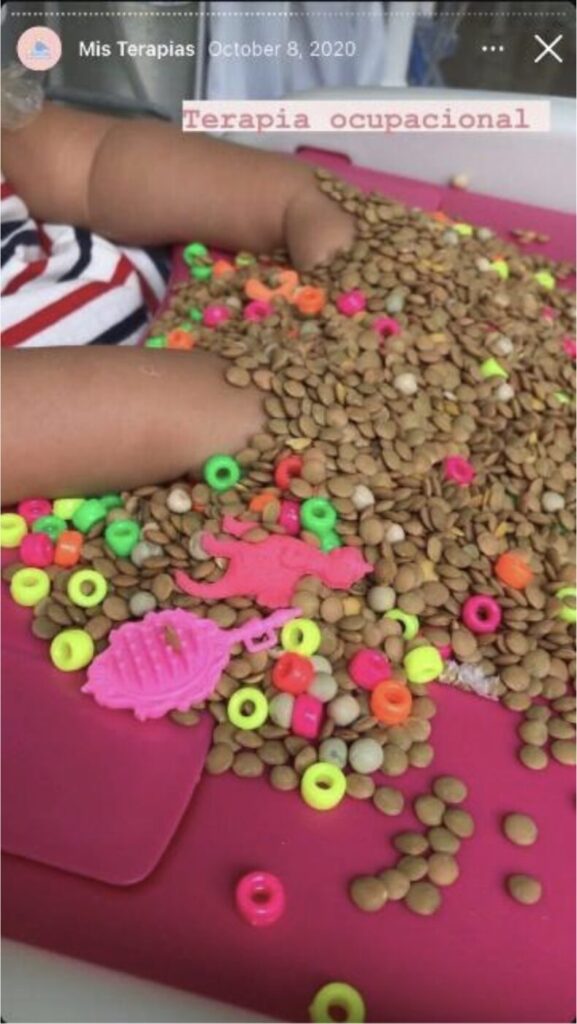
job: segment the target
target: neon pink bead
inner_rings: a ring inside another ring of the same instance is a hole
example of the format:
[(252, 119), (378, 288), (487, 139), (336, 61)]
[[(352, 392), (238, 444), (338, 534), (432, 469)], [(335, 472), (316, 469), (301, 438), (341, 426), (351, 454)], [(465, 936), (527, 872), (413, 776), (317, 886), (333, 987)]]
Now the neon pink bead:
[(279, 523), (288, 535), (294, 536), (298, 535), (300, 531), (300, 507), (297, 501), (283, 500), (281, 504), (279, 516)]
[(373, 329), (383, 338), (398, 335), (402, 329), (400, 324), (393, 318), (385, 316), (379, 316), (373, 323)]
[(558, 314), (556, 310), (552, 307), (548, 306), (544, 306), (541, 312), (542, 318), (550, 321), (555, 320)]
[(25, 499), (18, 505), (17, 510), (18, 514), (22, 516), (30, 526), (36, 520), (41, 517), (52, 513), (52, 503), (46, 499), (40, 498)]
[(391, 677), (391, 666), (387, 658), (378, 650), (367, 648), (356, 652), (349, 661), (347, 666), (350, 677), (358, 686), (371, 691), (375, 686)]
[(468, 460), (460, 456), (447, 456), (444, 461), (444, 470), (445, 478), (453, 482), (462, 487), (468, 486), (473, 480), (476, 474), (475, 470)]
[(235, 896), (237, 909), (245, 920), (252, 925), (258, 927), (266, 926), (276, 923), (284, 912), (286, 903), (284, 888), (278, 877), (264, 871), (254, 871), (241, 878), (237, 885)]
[(295, 701), (291, 726), (293, 733), (306, 738), (313, 739), (318, 736), (322, 725), (323, 709), (323, 703), (316, 698), (308, 694), (300, 694)]
[(53, 563), (54, 548), (54, 544), (48, 535), (44, 533), (30, 533), (25, 536), (21, 543), (19, 552), (21, 560), (25, 565), (38, 568), (42, 568)]
[(355, 289), (340, 295), (336, 302), (337, 309), (344, 315), (351, 317), (364, 310), (366, 305), (366, 299), (362, 291), (358, 289)]
[(219, 305), (212, 305), (206, 307), (203, 313), (203, 324), (208, 327), (216, 327), (230, 319), (231, 313), (227, 306)]
[(445, 661), (451, 658), (453, 654), (453, 649), (451, 644), (447, 643), (448, 644), (435, 645), (440, 655), (443, 659)]
[(249, 321), (256, 322), (260, 321), (269, 317), (273, 314), (273, 307), (267, 302), (259, 300), (255, 300), (248, 303), (245, 307), (243, 313), (244, 319)]
[(493, 597), (486, 595), (476, 595), (468, 598), (463, 605), (461, 614), (464, 623), (473, 633), (482, 634), (494, 632), (499, 628), (502, 618), (502, 611), (498, 603)]
[(563, 340), (563, 351), (568, 355), (574, 360), (577, 359), (577, 343), (575, 339), (570, 337), (565, 337)]

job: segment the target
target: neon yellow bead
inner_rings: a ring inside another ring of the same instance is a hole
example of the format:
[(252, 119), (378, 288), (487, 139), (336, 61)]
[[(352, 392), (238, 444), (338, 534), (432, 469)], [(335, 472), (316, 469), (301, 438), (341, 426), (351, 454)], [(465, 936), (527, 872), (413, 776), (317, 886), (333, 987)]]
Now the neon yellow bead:
[(53, 506), (53, 514), (65, 520), (71, 520), (73, 517), (76, 511), (83, 503), (85, 499), (83, 498), (62, 498), (54, 501)]
[(554, 290), (556, 283), (556, 279), (549, 271), (543, 270), (534, 274), (534, 278), (545, 290)]
[(52, 641), (50, 647), (50, 656), (55, 667), (64, 672), (76, 671), (88, 665), (94, 657), (94, 642), (89, 633), (81, 629), (68, 629), (57, 635)]
[(412, 640), (417, 636), (420, 626), (419, 620), (417, 616), (413, 614), (405, 613), (399, 609), (393, 609), (386, 613), (384, 617), (400, 622), (403, 628), (403, 637), (408, 640)]
[(489, 358), (482, 363), (480, 367), (480, 371), (483, 378), (488, 379), (495, 377), (504, 379), (508, 379), (508, 373), (495, 358)]
[(411, 651), (405, 656), (403, 664), (408, 679), (411, 683), (423, 685), (439, 677), (443, 669), (443, 660), (437, 648), (430, 646), (422, 646)]
[(341, 982), (333, 982), (325, 985), (317, 992), (309, 1008), (310, 1019), (317, 1024), (331, 1024), (336, 1020), (341, 1020), (349, 1024), (363, 1024), (366, 1019), (366, 1010), (364, 1001), (359, 992), (349, 984)]
[(490, 269), (497, 273), (500, 277), (504, 280), (508, 279), (509, 275), (509, 271), (508, 264), (503, 260), (493, 260), (490, 265)]
[[(263, 692), (255, 687), (243, 687), (235, 692), (228, 701), (227, 712), (229, 720), (238, 730), (251, 730), (258, 729), (268, 718), (268, 702)], [(248, 705), (253, 707), (248, 713), (243, 710)]]
[(342, 770), (335, 764), (327, 762), (317, 762), (307, 768), (304, 773), (301, 780), (301, 796), (306, 803), (313, 808), (320, 811), (330, 810), (338, 805), (344, 797), (346, 790), (346, 779)]
[(49, 594), (51, 585), (49, 576), (43, 569), (28, 567), (17, 571), (12, 578), (10, 584), (10, 592), (14, 601), (21, 606), (33, 607)]
[(92, 607), (100, 603), (107, 594), (108, 586), (106, 579), (102, 574), (93, 570), (84, 569), (73, 573), (68, 582), (67, 591), (69, 598), (77, 605), (81, 607)]
[(459, 222), (452, 225), (452, 229), (459, 234), (463, 236), (471, 236), (473, 233), (473, 229), (470, 224), (464, 223)]
[(557, 599), (563, 603), (563, 606), (558, 613), (559, 617), (566, 622), (574, 625), (577, 621), (577, 608), (564, 602), (566, 598), (572, 598), (574, 602), (577, 597), (577, 589), (573, 587), (562, 587), (555, 595)]
[(26, 520), (17, 513), (4, 513), (0, 515), (0, 546), (3, 548), (17, 548), (28, 531)]
[(320, 646), (322, 637), (318, 625), (310, 619), (302, 618), (295, 618), (284, 625), (281, 632), (281, 644), (284, 650), (307, 657), (314, 655)]

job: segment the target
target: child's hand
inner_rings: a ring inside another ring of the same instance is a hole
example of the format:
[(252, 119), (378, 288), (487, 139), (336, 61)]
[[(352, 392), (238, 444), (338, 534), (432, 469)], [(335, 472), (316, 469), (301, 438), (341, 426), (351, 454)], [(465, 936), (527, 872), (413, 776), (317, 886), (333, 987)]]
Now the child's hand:
[(288, 205), (285, 216), (285, 240), (292, 262), (296, 269), (304, 270), (309, 269), (333, 256), (340, 250), (349, 249), (354, 239), (354, 219), (315, 187), (313, 190), (301, 191)]

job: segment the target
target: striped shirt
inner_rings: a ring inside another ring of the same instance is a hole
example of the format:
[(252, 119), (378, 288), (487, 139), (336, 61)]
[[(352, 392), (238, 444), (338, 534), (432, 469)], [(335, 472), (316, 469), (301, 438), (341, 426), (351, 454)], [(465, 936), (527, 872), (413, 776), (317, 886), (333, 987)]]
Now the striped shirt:
[(143, 339), (149, 321), (165, 295), (169, 272), (168, 255), (161, 250), (119, 246), (87, 230), (64, 225), (44, 224), (35, 221), (9, 184), (2, 179), (0, 196), (1, 258), (0, 290), (2, 298), (2, 347), (32, 347), (58, 345), (114, 344), (133, 345)]

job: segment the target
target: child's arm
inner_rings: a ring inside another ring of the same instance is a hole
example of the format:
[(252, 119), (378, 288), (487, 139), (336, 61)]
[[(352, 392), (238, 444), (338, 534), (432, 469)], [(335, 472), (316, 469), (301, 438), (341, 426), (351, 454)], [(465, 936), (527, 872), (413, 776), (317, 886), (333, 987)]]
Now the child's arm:
[(2, 133), (3, 171), (25, 202), (33, 216), (44, 221), (82, 226), (129, 246), (195, 241), (232, 250), (247, 249), (262, 253), (287, 244), (296, 267), (310, 266), (352, 243), (352, 220), (316, 188), (311, 166), (285, 156), (224, 142), (207, 136), (181, 132), (178, 127), (153, 120), (124, 120), (46, 104), (40, 116), (24, 127)]
[(5, 351), (2, 361), (2, 502), (9, 504), (28, 496), (85, 496), (181, 477), (199, 469), (208, 455), (237, 450), (260, 428), (260, 402), (256, 389), (234, 389), (225, 382), (221, 362), (209, 354), (132, 348), (74, 347)]

